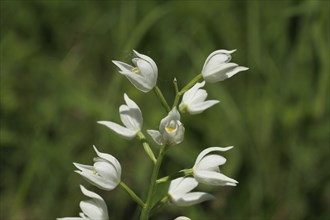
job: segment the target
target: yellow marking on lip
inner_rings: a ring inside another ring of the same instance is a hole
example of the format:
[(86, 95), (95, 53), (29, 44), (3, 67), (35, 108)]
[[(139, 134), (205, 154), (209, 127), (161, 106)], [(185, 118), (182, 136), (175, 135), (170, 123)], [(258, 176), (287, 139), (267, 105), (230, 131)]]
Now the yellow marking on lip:
[(131, 72), (138, 74), (140, 73), (140, 71), (138, 67), (135, 67), (131, 69)]
[(96, 175), (97, 171), (95, 169), (92, 171), (94, 175), (95, 173)]
[(168, 132), (172, 132), (176, 129), (171, 127), (170, 127), (166, 127), (166, 129)]

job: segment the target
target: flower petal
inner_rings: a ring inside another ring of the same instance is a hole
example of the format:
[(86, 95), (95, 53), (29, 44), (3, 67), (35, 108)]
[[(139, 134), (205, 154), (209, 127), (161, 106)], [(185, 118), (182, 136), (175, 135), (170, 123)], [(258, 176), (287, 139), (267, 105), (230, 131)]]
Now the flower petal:
[(207, 148), (200, 153), (197, 158), (195, 162), (194, 166), (199, 163), (204, 156), (213, 151), (220, 151), (222, 152), (227, 151), (233, 148), (233, 146), (228, 146), (230, 147), (211, 147)]
[(123, 137), (128, 139), (132, 139), (136, 134), (136, 131), (133, 131), (116, 123), (109, 121), (98, 121), (97, 123), (101, 124), (106, 126), (115, 132)]
[(174, 107), (168, 114), (165, 118), (162, 119), (160, 123), (159, 130), (162, 134), (163, 133), (165, 132), (165, 128), (168, 123), (173, 120), (174, 121), (179, 121), (180, 119), (180, 115), (176, 107)]
[(124, 93), (124, 99), (126, 103), (129, 108), (138, 109), (142, 115), (140, 108), (139, 107), (134, 101), (130, 99), (126, 93)]
[(108, 180), (118, 184), (120, 181), (120, 175), (118, 175), (118, 173), (114, 165), (108, 162), (103, 161), (101, 162), (96, 162), (94, 163), (94, 167), (97, 173), (104, 178)]
[(217, 155), (211, 154), (213, 155), (208, 155), (203, 158), (194, 168), (195, 169), (204, 170), (208, 170), (210, 168), (219, 167), (217, 166), (223, 165), (226, 161), (226, 160), (223, 156)]
[(130, 65), (120, 61), (113, 61), (115, 60), (111, 61), (121, 70), (120, 73), (127, 73), (131, 72), (131, 71), (134, 67)]
[(205, 81), (204, 81), (200, 83), (196, 83), (194, 86), (184, 93), (182, 100), (183, 103), (190, 103), (191, 99), (192, 101), (196, 93), (199, 89), (205, 85)]
[(174, 219), (175, 220), (191, 220), (191, 219), (185, 216), (180, 216)]
[(62, 218), (56, 218), (56, 220), (89, 220), (91, 219), (79, 217), (64, 217)]
[[(150, 57), (139, 53), (135, 50), (133, 50), (134, 54), (138, 57), (147, 61), (152, 67), (154, 72), (158, 74), (158, 69), (156, 64), (153, 59), (150, 58)], [(156, 78), (157, 80), (157, 77)]]
[(188, 193), (184, 195), (174, 203), (175, 205), (182, 206), (188, 206), (196, 204), (203, 202), (207, 200), (210, 200), (215, 198), (214, 196), (208, 193), (200, 192), (191, 192), (193, 193)]
[(95, 151), (98, 156), (99, 157), (105, 160), (114, 165), (115, 168), (117, 172), (118, 177), (120, 178), (121, 176), (121, 172), (122, 170), (121, 165), (118, 160), (114, 157), (112, 155), (100, 152), (98, 150), (94, 144), (93, 147)]
[(215, 100), (209, 100), (201, 103), (195, 104), (188, 106), (188, 107), (187, 111), (191, 114), (198, 114), (211, 107), (216, 104), (220, 102), (221, 101)]
[(153, 87), (142, 75), (130, 72), (123, 72), (123, 73), (134, 86), (139, 90), (143, 92), (147, 92), (151, 90)]
[[(89, 208), (88, 209), (91, 207), (86, 207), (86, 205), (88, 206), (91, 204), (85, 204), (81, 205), (80, 203), (81, 210), (89, 217), (93, 219), (108, 219), (108, 212), (106, 204), (102, 197), (95, 193), (86, 189), (84, 186), (80, 185), (81, 190), (83, 194), (93, 199), (88, 201), (93, 201), (92, 205), (96, 205), (98, 209), (94, 210), (96, 211), (91, 211), (91, 213), (89, 209), (87, 213), (85, 209), (85, 208)], [(94, 216), (95, 213), (95, 218), (92, 218), (91, 214)], [(81, 207), (83, 206), (84, 208)], [(87, 200), (86, 202), (88, 202)]]
[(216, 66), (220, 65), (224, 63), (228, 63), (231, 59), (231, 54), (236, 51), (236, 49), (234, 50), (229, 51), (227, 50), (217, 50), (213, 52), (209, 55), (204, 63), (203, 70), (202, 68), (202, 73), (208, 72), (208, 71)]
[(163, 145), (164, 143), (163, 144), (163, 139), (159, 131), (155, 130), (147, 130), (147, 132), (158, 145)]
[(238, 73), (239, 72), (248, 70), (249, 68), (241, 66), (239, 66), (235, 68), (231, 71), (226, 73), (227, 78), (229, 78)]
[(226, 176), (223, 174), (218, 172), (201, 170), (194, 170), (194, 174), (193, 174), (195, 178), (198, 182), (208, 184), (208, 185), (223, 186), (227, 185), (230, 186), (236, 186), (237, 183), (239, 183), (235, 180)]
[(114, 189), (117, 185), (117, 183), (110, 181), (98, 175), (91, 172), (74, 171), (83, 177), (85, 178), (85, 180), (101, 189), (106, 190), (110, 190)]
[(197, 188), (198, 183), (194, 178), (190, 177), (184, 178), (185, 177), (181, 177), (174, 180), (172, 180), (170, 185), (168, 193), (174, 198), (178, 198), (194, 189), (196, 186)]
[(134, 108), (130, 108), (126, 105), (121, 105), (119, 109), (120, 115), (121, 120), (126, 127), (131, 130), (137, 132), (141, 129), (143, 121), (141, 113), (142, 112), (138, 109)]

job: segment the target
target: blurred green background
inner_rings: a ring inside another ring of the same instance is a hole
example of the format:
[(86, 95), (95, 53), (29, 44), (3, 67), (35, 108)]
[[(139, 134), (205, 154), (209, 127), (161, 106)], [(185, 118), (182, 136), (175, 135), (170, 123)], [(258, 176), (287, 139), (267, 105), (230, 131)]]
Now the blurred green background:
[(233, 62), (250, 68), (248, 72), (243, 72), (224, 82), (205, 85), (211, 99), (220, 99), (221, 103), (197, 116), (182, 115), (186, 130), (185, 141), (170, 150), (161, 171), (161, 176), (192, 166), (198, 153), (206, 147), (235, 145), (234, 149), (223, 154), (228, 160), (221, 170), (241, 183), (236, 187), (208, 187), (201, 185), (198, 190), (210, 192), (216, 196), (216, 200), (185, 208), (169, 206), (159, 212), (153, 219), (173, 219), (181, 214), (194, 219), (329, 219), (330, 194), (329, 166), (329, 1), (323, 1), (139, 1), (5, 1), (1, 0), (1, 139), (1, 175), (0, 180), (1, 200), (0, 219), (50, 219), (67, 216), (78, 216), (80, 200), (86, 199), (79, 190), (79, 183), (100, 194), (107, 200), (110, 219), (136, 219), (139, 209), (120, 188), (106, 193), (89, 184), (73, 172), (74, 168), (72, 162), (91, 164), (94, 156), (92, 145), (98, 146), (99, 150), (114, 155), (121, 162), (123, 169), (123, 180), (140, 195), (144, 195), (149, 178), (151, 165), (137, 140), (126, 141), (108, 129), (95, 123), (99, 120), (108, 120), (120, 122), (118, 108), (123, 102), (123, 92), (127, 93), (141, 107), (144, 117), (144, 129), (157, 129), (160, 119), (166, 115), (152, 92), (145, 94), (135, 89), (126, 78), (120, 75), (111, 60), (130, 62), (133, 48), (153, 58), (159, 67), (158, 85), (171, 103), (174, 96), (172, 81), (175, 76), (181, 88), (200, 71), (206, 58), (213, 51), (219, 49), (238, 49), (233, 55)]

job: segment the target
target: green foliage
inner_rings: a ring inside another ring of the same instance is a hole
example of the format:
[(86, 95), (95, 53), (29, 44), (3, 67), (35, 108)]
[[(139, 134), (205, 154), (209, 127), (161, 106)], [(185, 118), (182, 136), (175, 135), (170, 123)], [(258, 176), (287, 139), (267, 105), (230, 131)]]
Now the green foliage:
[(117, 157), (123, 168), (123, 180), (137, 192), (145, 192), (151, 165), (138, 140), (125, 141), (106, 128), (96, 124), (97, 120), (119, 121), (118, 107), (123, 103), (123, 92), (127, 93), (141, 107), (144, 117), (144, 129), (158, 128), (158, 119), (164, 117), (165, 113), (153, 93), (145, 94), (136, 90), (117, 70), (111, 62), (112, 59), (130, 61), (132, 48), (154, 58), (160, 71), (158, 84), (168, 100), (174, 99), (173, 77), (177, 78), (181, 87), (200, 72), (204, 61), (211, 52), (217, 49), (238, 49), (233, 58), (234, 62), (251, 69), (223, 82), (206, 85), (210, 99), (218, 99), (222, 102), (198, 116), (182, 115), (186, 130), (186, 137), (184, 142), (170, 150), (160, 174), (165, 175), (181, 169), (191, 167), (198, 153), (206, 147), (235, 145), (234, 149), (224, 155), (229, 161), (221, 168), (227, 175), (240, 181), (237, 187), (200, 188), (214, 194), (218, 199), (188, 208), (167, 207), (153, 219), (173, 219), (181, 214), (197, 219), (329, 219), (330, 194), (329, 186), (329, 2), (320, 0), (306, 1), (285, 1), (72, 1), (1, 1), (1, 83), (1, 136), (0, 140), (1, 176), (0, 186), (1, 198), (0, 219), (52, 219), (65, 216), (77, 216), (79, 209), (79, 201), (84, 198), (79, 189), (79, 183), (101, 194), (107, 202), (111, 219), (134, 219), (138, 214), (137, 206), (120, 188), (110, 192), (102, 192), (84, 181), (74, 172), (72, 162), (91, 163), (94, 155), (92, 145)]

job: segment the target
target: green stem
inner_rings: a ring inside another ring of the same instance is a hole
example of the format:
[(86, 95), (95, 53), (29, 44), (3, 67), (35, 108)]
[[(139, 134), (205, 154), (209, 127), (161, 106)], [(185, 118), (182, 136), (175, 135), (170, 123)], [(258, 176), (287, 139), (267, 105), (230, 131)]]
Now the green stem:
[(155, 188), (156, 182), (160, 168), (161, 165), (165, 154), (165, 152), (167, 145), (163, 145), (165, 146), (162, 146), (159, 152), (157, 159), (157, 161), (153, 169), (149, 187), (148, 191), (147, 198), (145, 205), (142, 210), (140, 218), (140, 220), (148, 220), (152, 206), (152, 199), (155, 192)]
[(193, 86), (199, 81), (203, 78), (202, 75), (203, 74), (199, 74), (193, 78), (190, 82), (177, 93), (176, 94), (173, 105), (173, 107), (178, 106), (179, 101), (181, 96), (189, 89)]
[(167, 102), (158, 86), (155, 86), (153, 90), (154, 90), (155, 93), (159, 99), (162, 105), (168, 113), (169, 111), (170, 113), (170, 109), (171, 110)]
[(145, 151), (150, 158), (153, 162), (155, 165), (156, 163), (156, 159), (154, 154), (148, 142), (147, 141), (147, 140), (144, 135), (140, 130), (137, 134), (137, 136), (141, 142), (143, 146)]
[(134, 191), (123, 182), (122, 181), (118, 184), (132, 197), (132, 199), (136, 202), (143, 208), (145, 205), (143, 201), (134, 193)]
[(155, 204), (153, 208), (152, 208), (150, 212), (150, 216), (152, 216), (157, 210), (163, 206), (168, 203), (168, 196), (166, 196), (164, 197)]
[(182, 170), (182, 171), (177, 172), (167, 176), (162, 177), (156, 180), (156, 182), (157, 184), (164, 183), (168, 181), (182, 176), (186, 176), (190, 174), (186, 174), (186, 170)]

